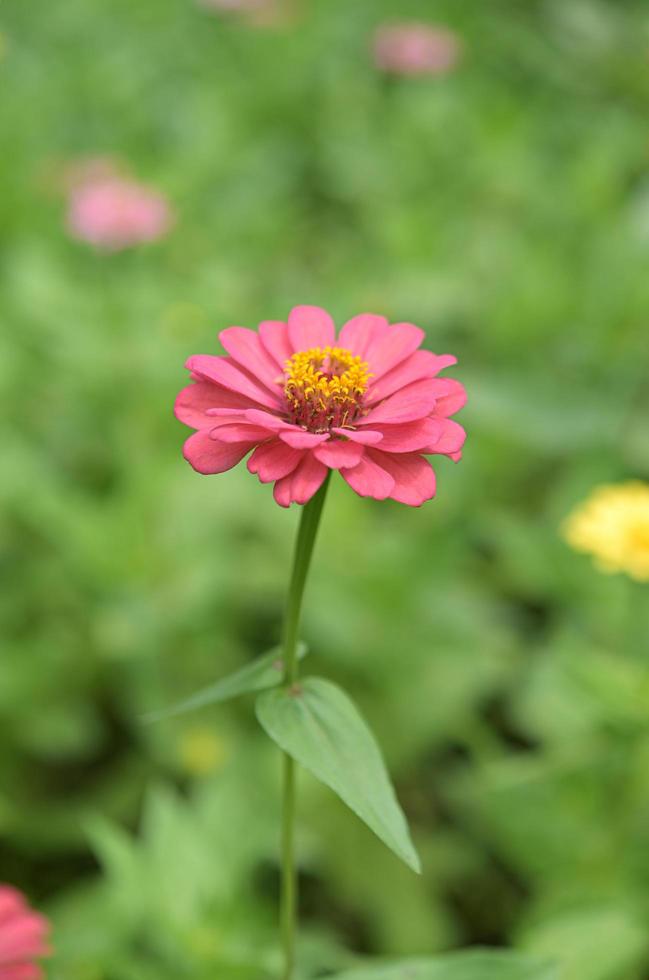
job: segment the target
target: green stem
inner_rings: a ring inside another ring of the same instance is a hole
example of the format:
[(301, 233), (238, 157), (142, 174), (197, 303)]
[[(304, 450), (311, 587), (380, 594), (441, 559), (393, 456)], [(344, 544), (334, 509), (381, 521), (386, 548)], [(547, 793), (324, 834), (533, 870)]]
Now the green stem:
[[(298, 675), (297, 649), (303, 593), (312, 556), (315, 539), (329, 482), (329, 473), (322, 486), (310, 501), (303, 507), (295, 549), (285, 617), (283, 646), (284, 666), (284, 683), (288, 688), (296, 684)], [(297, 907), (297, 882), (294, 847), (296, 798), (295, 785), (295, 764), (290, 755), (283, 753), (283, 794), (281, 862), (282, 870), (280, 913), (282, 944), (284, 957), (283, 980), (294, 980)]]

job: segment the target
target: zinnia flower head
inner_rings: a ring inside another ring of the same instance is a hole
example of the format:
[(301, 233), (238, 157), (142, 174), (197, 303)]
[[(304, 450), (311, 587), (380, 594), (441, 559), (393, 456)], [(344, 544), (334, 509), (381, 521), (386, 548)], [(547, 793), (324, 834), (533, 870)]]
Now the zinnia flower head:
[(457, 63), (461, 48), (458, 37), (451, 30), (420, 23), (385, 24), (376, 31), (374, 39), (374, 59), (377, 67), (386, 72), (402, 75), (440, 75), (451, 71)]
[(325, 310), (311, 306), (298, 306), (289, 313), (288, 322), (263, 321), (258, 332), (234, 325), (219, 333), (228, 356), (194, 355), (186, 362), (193, 382), (179, 393), (174, 410), (178, 420), (197, 430), (185, 443), (184, 455), (195, 470), (206, 475), (227, 471), (252, 451), (247, 466), (263, 483), (274, 482), (274, 498), (279, 505), (305, 504), (321, 486), (329, 470), (337, 470), (357, 494), (380, 499), (390, 498), (417, 507), (435, 495), (435, 473), (426, 455), (442, 454), (458, 461), (466, 434), (460, 425), (448, 418), (465, 405), (466, 393), (458, 381), (437, 376), (441, 370), (457, 362), (455, 357), (419, 350), (425, 332), (410, 323), (389, 324), (383, 316), (362, 313), (344, 324), (337, 338), (333, 320)]
[(29, 907), (20, 892), (8, 885), (0, 884), (0, 980), (40, 980), (43, 976), (42, 969), (33, 961), (49, 954), (47, 939), (49, 925), (44, 918)]
[(591, 496), (568, 516), (562, 528), (564, 538), (574, 549), (592, 555), (598, 568), (602, 571), (611, 573), (622, 572), (639, 581), (649, 581), (649, 485), (640, 481), (629, 481), (615, 485), (603, 485), (595, 489)]
[(156, 240), (165, 235), (172, 223), (171, 210), (165, 198), (158, 192), (125, 176), (97, 167), (94, 172), (90, 169), (73, 184), (69, 197), (67, 220), (68, 229), (73, 236), (106, 251), (119, 251), (139, 244)]

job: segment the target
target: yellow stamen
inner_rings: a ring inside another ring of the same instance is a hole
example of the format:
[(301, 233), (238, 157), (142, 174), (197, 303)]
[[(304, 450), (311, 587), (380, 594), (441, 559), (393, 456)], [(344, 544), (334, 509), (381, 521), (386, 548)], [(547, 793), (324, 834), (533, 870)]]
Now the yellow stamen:
[(324, 431), (332, 426), (346, 425), (357, 416), (370, 376), (367, 363), (344, 348), (327, 346), (322, 348), (314, 348), (294, 354), (285, 364), (285, 396), (295, 422), (315, 431)]

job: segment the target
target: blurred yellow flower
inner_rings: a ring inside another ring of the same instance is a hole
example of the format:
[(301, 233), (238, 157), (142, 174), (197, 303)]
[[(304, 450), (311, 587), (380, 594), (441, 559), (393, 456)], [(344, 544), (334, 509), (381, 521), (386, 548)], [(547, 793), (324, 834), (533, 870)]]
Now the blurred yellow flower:
[(579, 551), (591, 554), (599, 570), (611, 573), (622, 572), (639, 581), (649, 581), (649, 484), (638, 481), (629, 481), (618, 485), (603, 485), (595, 489), (589, 498), (569, 515), (562, 527), (563, 536), (570, 546)]
[(188, 773), (195, 776), (206, 776), (219, 769), (227, 757), (227, 752), (224, 742), (208, 728), (204, 726), (189, 728), (181, 734), (178, 745), (178, 757), (181, 764)]

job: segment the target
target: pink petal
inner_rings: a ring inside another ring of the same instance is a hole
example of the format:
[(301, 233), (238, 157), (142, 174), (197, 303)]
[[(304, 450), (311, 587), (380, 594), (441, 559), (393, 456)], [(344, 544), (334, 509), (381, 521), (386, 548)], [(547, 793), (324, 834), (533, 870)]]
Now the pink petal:
[(444, 454), (455, 458), (464, 444), (466, 437), (466, 433), (462, 426), (450, 419), (433, 419), (441, 424), (441, 429), (437, 438), (432, 440), (426, 449), (422, 449), (421, 452), (432, 454)]
[(230, 358), (207, 355), (194, 355), (188, 359), (186, 365), (189, 370), (206, 380), (215, 382), (227, 389), (249, 398), (253, 402), (271, 408), (277, 409), (280, 404), (280, 394), (276, 395), (250, 377), (242, 370), (235, 365)]
[(308, 453), (293, 472), (276, 483), (274, 489), (274, 497), (277, 503), (284, 507), (288, 507), (291, 503), (306, 504), (321, 486), (328, 472), (328, 468), (316, 459), (313, 454)]
[(20, 915), (12, 918), (0, 930), (0, 978), (3, 963), (10, 963), (24, 958), (44, 955), (48, 954), (48, 948), (45, 940), (49, 930), (48, 922), (38, 914), (26, 910)]
[(263, 345), (258, 334), (246, 328), (234, 326), (221, 331), (219, 338), (220, 342), (235, 362), (265, 384), (276, 395), (278, 385), (283, 385), (283, 374), (275, 360), (267, 351)]
[(286, 361), (290, 358), (294, 351), (291, 346), (288, 334), (288, 325), (280, 321), (264, 321), (259, 324), (259, 336), (264, 347), (267, 351), (274, 359), (282, 371), (284, 371)]
[(203, 474), (214, 474), (224, 472), (235, 466), (249, 451), (255, 443), (243, 443), (229, 444), (217, 442), (205, 431), (200, 431), (195, 433), (186, 440), (183, 449), (183, 454), (185, 458), (196, 471)]
[(375, 382), (383, 375), (416, 351), (425, 337), (424, 331), (414, 325), (406, 323), (400, 323), (391, 325), (386, 335), (369, 346), (367, 356), (370, 371)]
[(377, 380), (371, 378), (365, 400), (368, 405), (372, 404), (388, 396), (408, 384), (420, 379), (433, 377), (441, 370), (457, 361), (452, 355), (436, 355), (429, 351), (423, 350), (417, 350), (398, 365), (382, 376)]
[(275, 439), (257, 446), (249, 458), (247, 465), (249, 472), (257, 474), (260, 482), (266, 483), (278, 480), (292, 473), (304, 456), (304, 451), (291, 448), (278, 439)]
[(328, 433), (319, 434), (301, 430), (296, 427), (295, 429), (283, 430), (279, 434), (279, 438), (291, 447), (298, 449), (305, 449), (312, 448), (323, 442), (327, 441), (330, 437)]
[(384, 317), (368, 313), (358, 315), (349, 320), (341, 329), (338, 340), (338, 346), (347, 349), (356, 356), (364, 358), (369, 346), (373, 343), (375, 344), (384, 337), (389, 328), (389, 321)]
[(457, 359), (454, 355), (446, 354), (438, 355), (433, 353), (436, 363), (435, 370), (435, 374), (447, 367), (457, 364)]
[(226, 424), (233, 421), (246, 421), (246, 409), (238, 408), (210, 408), (205, 411), (205, 418), (200, 426), (205, 428), (206, 419), (210, 425)]
[(373, 461), (393, 478), (394, 488), (389, 495), (392, 499), (410, 506), (419, 506), (434, 496), (436, 487), (435, 473), (430, 464), (423, 456), (416, 454), (405, 454), (393, 455), (370, 449), (368, 453)]
[(44, 974), (42, 968), (33, 963), (20, 963), (9, 965), (0, 965), (0, 980), (43, 980)]
[(336, 427), (331, 430), (335, 435), (343, 436), (352, 441), (364, 445), (373, 445), (381, 441), (383, 437), (381, 432), (364, 429), (362, 430), (357, 430), (339, 427)]
[(276, 502), (281, 506), (285, 508), (289, 507), (291, 501), (291, 474), (275, 482), (273, 490), (273, 496)]
[(210, 430), (210, 438), (214, 440), (226, 443), (244, 443), (255, 444), (266, 440), (274, 435), (273, 431), (263, 427), (253, 425), (246, 422), (225, 422)]
[(16, 889), (8, 885), (0, 885), (0, 923), (22, 911), (27, 909), (27, 904), (22, 894)]
[(280, 434), (280, 438), (293, 448), (302, 449), (311, 448), (329, 439), (329, 433), (320, 434), (308, 432), (296, 425), (269, 413), (259, 410), (250, 410), (245, 412), (246, 421), (265, 428), (271, 432)]
[(459, 451), (458, 452), (448, 453), (448, 456), (452, 461), (457, 462), (461, 461), (462, 457), (462, 453), (463, 452)]
[(174, 407), (174, 414), (181, 422), (193, 428), (202, 428), (208, 424), (208, 414), (215, 410), (222, 409), (230, 411), (240, 411), (254, 404), (250, 399), (230, 391), (210, 382), (199, 381), (189, 385), (181, 390), (176, 399)]
[(406, 386), (393, 394), (371, 410), (364, 418), (357, 421), (357, 425), (367, 425), (372, 426), (380, 422), (384, 422), (393, 424), (412, 421), (426, 417), (432, 412), (436, 405), (438, 388), (438, 379), (422, 379)]
[(291, 429), (297, 431), (301, 431), (298, 426), (288, 422), (284, 419), (268, 412), (257, 409), (250, 409), (244, 413), (246, 420), (255, 424), (264, 426), (275, 431), (279, 431), (283, 429)]
[(398, 453), (425, 452), (430, 451), (426, 447), (434, 443), (441, 437), (444, 427), (444, 420), (427, 418), (400, 424), (380, 424), (380, 430), (383, 434), (383, 438), (378, 448), (382, 452)]
[(446, 417), (454, 414), (462, 408), (466, 403), (467, 398), (465, 389), (461, 383), (454, 379), (448, 378), (438, 378), (433, 381), (436, 386), (437, 398), (437, 403), (435, 407), (434, 414), (441, 417)]
[(364, 447), (360, 444), (349, 441), (331, 440), (330, 441), (315, 448), (313, 453), (316, 458), (331, 469), (338, 469), (344, 467), (354, 467), (359, 463), (365, 451)]
[(341, 475), (353, 490), (361, 496), (382, 500), (390, 496), (395, 486), (395, 481), (388, 472), (366, 454), (355, 468), (341, 470)]
[(291, 310), (288, 317), (289, 338), (294, 352), (302, 351), (317, 347), (333, 346), (335, 342), (335, 327), (331, 316), (324, 310), (315, 306), (298, 306)]

